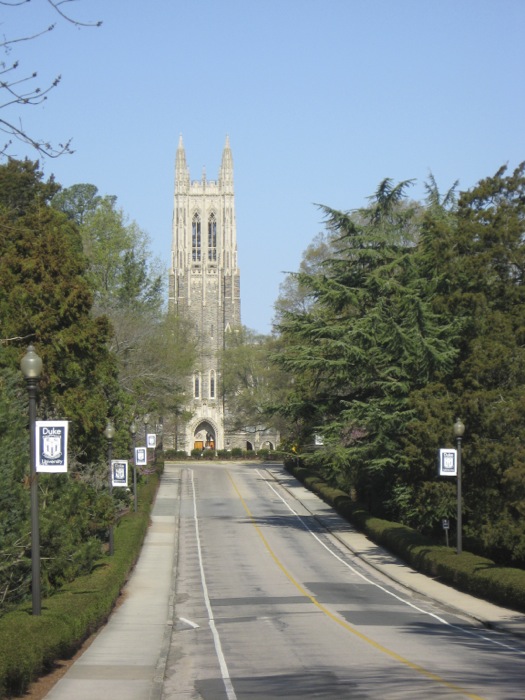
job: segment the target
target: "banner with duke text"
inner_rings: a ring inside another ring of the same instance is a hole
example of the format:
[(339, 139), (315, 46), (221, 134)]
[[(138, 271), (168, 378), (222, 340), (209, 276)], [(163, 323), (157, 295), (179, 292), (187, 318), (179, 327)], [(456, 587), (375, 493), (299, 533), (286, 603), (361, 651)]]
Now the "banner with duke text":
[(457, 459), (457, 449), (439, 449), (439, 476), (457, 476), (457, 470), (458, 466)]
[(68, 421), (35, 421), (36, 439), (36, 472), (59, 473), (67, 473), (68, 426)]
[(147, 447), (135, 447), (135, 466), (142, 466), (147, 465)]
[(128, 460), (112, 460), (111, 464), (112, 482), (112, 487), (128, 487)]

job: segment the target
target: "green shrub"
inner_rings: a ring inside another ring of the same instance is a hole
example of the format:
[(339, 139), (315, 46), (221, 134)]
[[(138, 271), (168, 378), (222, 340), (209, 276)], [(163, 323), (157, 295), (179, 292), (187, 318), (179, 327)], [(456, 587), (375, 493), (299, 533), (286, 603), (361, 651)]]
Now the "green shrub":
[(243, 457), (243, 451), (241, 448), (235, 447), (231, 449), (231, 457), (234, 458), (239, 458)]
[(197, 448), (193, 448), (190, 453), (192, 458), (196, 458), (198, 459), (202, 457), (203, 451), (202, 449)]
[(183, 459), (187, 459), (188, 455), (185, 451), (181, 450), (171, 449), (166, 449), (163, 454), (166, 461), (178, 460)]
[(228, 460), (232, 457), (230, 451), (224, 449), (222, 450), (218, 450), (217, 455), (219, 459), (224, 460)]

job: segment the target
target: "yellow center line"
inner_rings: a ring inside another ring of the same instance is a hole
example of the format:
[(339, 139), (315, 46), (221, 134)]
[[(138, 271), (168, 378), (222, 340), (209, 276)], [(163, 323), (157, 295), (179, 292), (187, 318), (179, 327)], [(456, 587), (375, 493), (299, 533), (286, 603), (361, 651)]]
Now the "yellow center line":
[(239, 490), (229, 470), (228, 476), (242, 504), (244, 509), (268, 552), (278, 567), (301, 594), (311, 601), (315, 606), (334, 622), (377, 650), (408, 667), (429, 679), (434, 681), (457, 693), (459, 693), (472, 700), (485, 700), (480, 696), (469, 692), (463, 688), (447, 681), (442, 677), (407, 659), (370, 638), (349, 624), (337, 615), (333, 613), (308, 592), (292, 575), (281, 562), (270, 546)]

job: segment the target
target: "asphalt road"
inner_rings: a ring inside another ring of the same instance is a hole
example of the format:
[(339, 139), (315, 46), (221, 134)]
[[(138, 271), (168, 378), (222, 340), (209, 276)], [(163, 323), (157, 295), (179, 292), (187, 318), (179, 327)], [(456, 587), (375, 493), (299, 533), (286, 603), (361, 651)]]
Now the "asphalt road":
[[(525, 643), (513, 637), (490, 632), (428, 600), (422, 599), (386, 580), (360, 562), (320, 523), (309, 501), (307, 509), (258, 464), (199, 464), (181, 468), (174, 624), (163, 687), (162, 700), (253, 700), (318, 698), (324, 700), (407, 700), (424, 698), (523, 699), (525, 695)], [(319, 516), (326, 520), (331, 518), (325, 506)]]

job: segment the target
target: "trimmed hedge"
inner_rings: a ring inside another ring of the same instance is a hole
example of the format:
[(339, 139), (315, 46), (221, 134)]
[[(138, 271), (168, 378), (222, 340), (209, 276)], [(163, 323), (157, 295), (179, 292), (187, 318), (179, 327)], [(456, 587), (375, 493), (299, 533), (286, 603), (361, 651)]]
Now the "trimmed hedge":
[(20, 695), (26, 691), (30, 683), (52, 668), (56, 660), (69, 657), (75, 653), (84, 641), (106, 621), (139, 555), (149, 524), (149, 517), (159, 481), (158, 473), (154, 473), (146, 482), (140, 485), (137, 513), (131, 511), (120, 520), (114, 531), (114, 553), (112, 557), (105, 556), (97, 562), (93, 571), (88, 575), (77, 578), (51, 597), (43, 599), (41, 616), (31, 615), (31, 601), (0, 618), (0, 698)]
[(318, 476), (299, 464), (297, 459), (285, 460), (285, 468), (307, 487), (335, 509), (340, 515), (366, 534), (370, 539), (398, 556), (413, 568), (425, 574), (441, 580), (459, 590), (499, 605), (525, 613), (525, 571), (521, 569), (502, 567), (490, 560), (467, 552), (457, 555), (455, 549), (439, 545), (433, 540), (406, 526), (371, 516), (363, 506), (355, 501), (346, 493), (329, 485)]
[(171, 460), (188, 459), (189, 457), (185, 451), (170, 448), (163, 451), (163, 455), (165, 460)]

